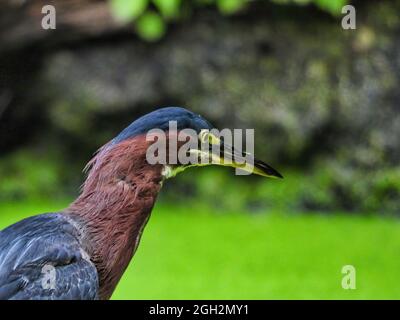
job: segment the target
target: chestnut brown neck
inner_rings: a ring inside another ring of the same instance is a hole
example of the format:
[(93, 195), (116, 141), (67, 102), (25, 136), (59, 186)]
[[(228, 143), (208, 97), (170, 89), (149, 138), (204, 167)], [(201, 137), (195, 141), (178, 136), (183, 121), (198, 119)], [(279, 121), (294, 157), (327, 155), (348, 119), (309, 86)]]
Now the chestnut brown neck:
[(82, 242), (97, 268), (99, 276), (100, 294), (100, 299), (108, 299), (111, 295), (134, 254), (139, 242), (143, 230), (149, 217), (162, 183), (161, 165), (149, 165), (146, 160), (147, 143), (145, 137), (141, 136), (121, 142), (116, 145), (109, 144), (104, 146), (88, 165), (89, 171), (87, 179), (84, 184), (81, 195), (75, 200), (66, 212), (81, 223), (84, 237)]

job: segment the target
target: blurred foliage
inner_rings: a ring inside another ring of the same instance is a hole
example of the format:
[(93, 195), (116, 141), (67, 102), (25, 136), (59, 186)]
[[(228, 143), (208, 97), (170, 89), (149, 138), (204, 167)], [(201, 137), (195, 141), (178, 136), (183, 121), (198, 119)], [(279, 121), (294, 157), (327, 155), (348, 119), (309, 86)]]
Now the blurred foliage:
[[(123, 37), (111, 43), (105, 42), (52, 51), (34, 74), (11, 68), (6, 76), (18, 75), (18, 79), (7, 83), (11, 93), (17, 97), (3, 118), (11, 127), (0, 132), (4, 146), (11, 151), (41, 145), (44, 152), (20, 151), (0, 159), (0, 198), (4, 201), (34, 197), (53, 197), (58, 194), (75, 195), (83, 178), (81, 170), (95, 149), (108, 141), (133, 119), (163, 105), (182, 105), (206, 117), (218, 128), (254, 128), (256, 133), (256, 155), (279, 169), (286, 176), (282, 182), (255, 177), (238, 177), (228, 168), (206, 168), (189, 170), (167, 183), (161, 194), (164, 201), (200, 202), (218, 209), (256, 213), (279, 209), (288, 212), (335, 212), (339, 210), (363, 213), (400, 213), (400, 147), (398, 140), (400, 129), (399, 99), (400, 49), (397, 37), (400, 26), (399, 10), (400, 3), (396, 2), (367, 2), (357, 6), (359, 17), (357, 31), (343, 32), (338, 21), (326, 18), (326, 14), (318, 12), (309, 19), (310, 7), (286, 10), (288, 1), (278, 1), (283, 5), (267, 5), (255, 13), (251, 9), (238, 18), (224, 19), (214, 10), (204, 10), (191, 21), (175, 28), (170, 37), (155, 46), (142, 44), (142, 40)], [(165, 30), (165, 22), (180, 16), (184, 1), (160, 1), (137, 3), (126, 9), (126, 19), (130, 24), (132, 14), (136, 15), (135, 25), (149, 41), (156, 40)], [(221, 4), (212, 0), (201, 3), (228, 11), (244, 1)], [(114, 10), (125, 13), (123, 1), (114, 3)], [(40, 121), (31, 115), (40, 104)], [(335, 2), (319, 1), (320, 7)], [(26, 132), (30, 132), (35, 139), (27, 140)], [(48, 154), (47, 148), (64, 158)], [(301, 5), (310, 1), (296, 1)], [(18, 66), (24, 59), (16, 59)]]
[(280, 4), (290, 4), (305, 5), (314, 4), (320, 8), (334, 15), (336, 15), (341, 12), (342, 7), (348, 3), (349, 3), (349, 0), (270, 0), (273, 2)]
[(66, 191), (63, 187), (63, 172), (65, 175), (65, 167), (61, 166), (61, 162), (49, 155), (42, 156), (32, 150), (26, 149), (8, 155), (0, 160), (0, 175), (1, 179), (0, 188), (0, 202), (8, 202), (18, 200), (24, 200), (44, 198), (52, 198), (62, 196)]
[(279, 170), (286, 176), (283, 180), (267, 179), (254, 176), (233, 176), (232, 169), (211, 167), (185, 171), (179, 177), (182, 184), (180, 192), (176, 192), (176, 188), (171, 188), (172, 192), (165, 190), (167, 200), (175, 202), (192, 200), (196, 206), (200, 203), (210, 205), (223, 211), (233, 211), (237, 210), (255, 213), (278, 210), (289, 212), (333, 212), (340, 210), (351, 212), (369, 214), (398, 214), (398, 209), (400, 205), (400, 168), (386, 169), (368, 174), (350, 169), (343, 171), (343, 167), (333, 164), (325, 163), (304, 171), (296, 169)]
[[(166, 23), (179, 17), (183, 14), (184, 9), (184, 4), (187, 4), (186, 9), (193, 7), (211, 6), (213, 5), (217, 7), (221, 13), (227, 15), (236, 13), (247, 6), (247, 4), (255, 1), (243, 0), (199, 0), (187, 3), (183, 0), (109, 0), (111, 10), (116, 19), (124, 23), (134, 22), (136, 30), (139, 36), (148, 41), (154, 41), (158, 40), (164, 35), (166, 28)], [(348, 0), (267, 0), (279, 4), (289, 4), (306, 5), (313, 4), (333, 15), (338, 15), (341, 11), (342, 7), (348, 3)]]
[[(279, 169), (285, 176), (284, 180), (268, 179), (256, 176), (236, 176), (232, 168), (209, 167), (189, 169), (180, 174), (178, 179), (169, 180), (160, 196), (164, 201), (172, 203), (183, 202), (198, 206), (213, 207), (217, 211), (241, 211), (256, 213), (279, 210), (289, 212), (305, 211), (310, 212), (333, 212), (339, 210), (360, 213), (375, 213), (398, 214), (400, 194), (400, 168), (389, 168), (367, 174), (350, 168), (346, 169), (336, 163), (324, 162), (308, 170), (302, 171), (298, 169)], [(44, 157), (31, 150), (24, 150), (11, 154), (0, 160), (0, 175), (2, 179), (0, 185), (0, 202), (7, 202), (15, 200), (28, 200), (46, 198), (63, 198), (71, 189), (77, 194), (77, 180), (71, 183), (69, 175), (80, 176), (83, 180), (83, 175), (76, 166), (72, 167), (54, 155), (48, 155)]]
[(150, 41), (158, 40), (165, 32), (165, 24), (161, 16), (156, 13), (152, 12), (147, 12), (141, 16), (137, 19), (136, 26), (137, 31), (143, 39)]

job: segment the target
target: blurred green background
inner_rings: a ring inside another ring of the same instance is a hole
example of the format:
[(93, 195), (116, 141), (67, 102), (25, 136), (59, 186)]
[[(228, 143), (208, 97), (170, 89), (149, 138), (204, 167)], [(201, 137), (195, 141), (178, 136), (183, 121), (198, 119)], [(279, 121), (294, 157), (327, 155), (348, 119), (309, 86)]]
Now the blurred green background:
[[(242, 0), (139, 0), (16, 1), (6, 0), (0, 7), (0, 229), (29, 215), (63, 209), (77, 195), (84, 178), (82, 169), (94, 152), (137, 117), (161, 106), (180, 105), (202, 114), (219, 128), (255, 128), (256, 154), (278, 169), (286, 178), (280, 181), (250, 176), (237, 176), (228, 168), (205, 168), (188, 170), (165, 184), (135, 257), (114, 295), (115, 299), (214, 299), (295, 299), (323, 299), (400, 298), (399, 280), (400, 224), (400, 92), (400, 1), (351, 1), (357, 11), (357, 30), (343, 30), (341, 26), (343, 0), (246, 1)], [(57, 9), (57, 30), (41, 30), (41, 6), (52, 3)], [(357, 269), (357, 290), (343, 290), (341, 267), (349, 264)]]

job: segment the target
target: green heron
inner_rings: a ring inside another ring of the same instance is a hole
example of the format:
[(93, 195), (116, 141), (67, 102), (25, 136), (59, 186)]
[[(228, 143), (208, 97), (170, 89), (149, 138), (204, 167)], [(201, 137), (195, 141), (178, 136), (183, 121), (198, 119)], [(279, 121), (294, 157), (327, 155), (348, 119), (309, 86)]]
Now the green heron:
[[(159, 109), (136, 120), (116, 137), (100, 149), (87, 166), (88, 173), (79, 196), (69, 207), (60, 212), (43, 214), (28, 218), (8, 227), (0, 232), (0, 299), (109, 299), (138, 247), (142, 232), (148, 220), (163, 181), (188, 165), (177, 163), (166, 168), (165, 164), (149, 164), (145, 156), (150, 144), (145, 134), (155, 128), (168, 131), (170, 121), (175, 121), (177, 130), (191, 129), (198, 133), (213, 129), (212, 125), (201, 116), (183, 108), (169, 107)], [(282, 177), (278, 172), (263, 162), (254, 159), (254, 173), (265, 176)], [(218, 164), (227, 165), (223, 160), (225, 154), (221, 153), (217, 156), (221, 160)], [(222, 144), (221, 139), (214, 139), (214, 144)], [(229, 165), (235, 168), (239, 165), (233, 161)], [(168, 137), (174, 133), (168, 132)]]

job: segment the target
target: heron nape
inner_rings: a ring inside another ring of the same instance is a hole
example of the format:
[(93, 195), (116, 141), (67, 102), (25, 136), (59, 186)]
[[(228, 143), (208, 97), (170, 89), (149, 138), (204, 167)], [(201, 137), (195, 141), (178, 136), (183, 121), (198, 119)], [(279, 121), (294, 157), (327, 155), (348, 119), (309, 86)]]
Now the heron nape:
[[(0, 231), (0, 299), (70, 299), (82, 299), (89, 300), (110, 298), (137, 248), (144, 228), (148, 220), (163, 181), (172, 176), (171, 171), (178, 172), (186, 166), (177, 162), (166, 170), (166, 165), (149, 163), (146, 159), (146, 151), (150, 143), (146, 138), (146, 133), (155, 128), (167, 131), (170, 120), (176, 122), (178, 131), (185, 129), (191, 129), (198, 133), (203, 130), (210, 130), (214, 127), (201, 116), (183, 108), (175, 107), (168, 107), (159, 109), (143, 116), (132, 123), (115, 138), (101, 148), (87, 166), (87, 178), (77, 199), (67, 208), (59, 212), (41, 214), (22, 220)], [(282, 177), (277, 171), (262, 161), (255, 160), (253, 173), (270, 177)], [(55, 281), (49, 284), (45, 277), (50, 275), (44, 270), (49, 265)], [(234, 161), (229, 166), (237, 167)], [(224, 154), (218, 155), (223, 161)]]

